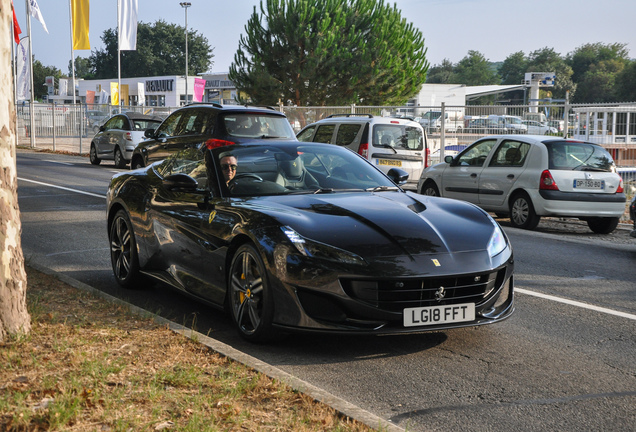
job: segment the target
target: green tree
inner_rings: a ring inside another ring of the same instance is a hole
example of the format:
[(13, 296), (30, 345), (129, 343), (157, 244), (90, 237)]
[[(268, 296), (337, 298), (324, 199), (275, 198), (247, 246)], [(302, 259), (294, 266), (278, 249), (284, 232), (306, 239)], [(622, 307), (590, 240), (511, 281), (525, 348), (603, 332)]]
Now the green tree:
[(55, 67), (51, 66), (45, 66), (38, 60), (33, 59), (33, 76), (34, 96), (36, 100), (42, 101), (47, 94), (47, 88), (45, 85), (47, 76), (53, 76), (56, 82), (63, 76), (60, 70)]
[(499, 84), (500, 80), (498, 76), (491, 67), (489, 62), (479, 51), (469, 50), (467, 55), (459, 62), (455, 68), (455, 74), (454, 78), (456, 82), (470, 86), (481, 85)]
[(629, 61), (628, 52), (625, 44), (618, 43), (610, 44), (594, 43), (581, 46), (567, 56), (566, 61), (572, 67), (573, 73), (572, 79), (577, 83), (577, 93), (574, 102), (592, 103), (609, 102), (619, 100), (621, 96), (615, 89), (615, 83), (617, 78)]
[[(90, 59), (88, 58), (76, 56), (75, 61), (75, 77), (90, 80), (95, 78), (92, 68)], [(73, 71), (73, 67), (72, 62), (73, 61), (69, 60), (68, 67), (68, 76), (72, 77)]]
[(443, 84), (454, 83), (454, 66), (452, 62), (448, 59), (444, 59), (441, 65), (435, 65), (429, 68), (427, 75), (426, 83), (434, 83)]
[(519, 51), (508, 56), (500, 67), (498, 71), (501, 78), (501, 83), (505, 85), (516, 85), (521, 83), (525, 76), (525, 73), (528, 72), (528, 60), (523, 52)]
[(300, 106), (315, 105), (338, 105), (354, 103), (375, 104), (401, 104), (418, 92), (425, 79), (429, 65), (426, 59), (426, 50), (421, 32), (403, 18), (396, 6), (390, 7), (381, 0), (266, 0), (260, 2), (260, 15), (255, 8), (245, 28), (246, 34), (241, 36), (229, 77), (241, 92), (248, 94), (254, 104), (275, 104), (280, 101)]
[(636, 102), (636, 60), (632, 60), (626, 65), (617, 77), (615, 87), (616, 101), (621, 102)]
[[(137, 49), (133, 51), (121, 51), (121, 77), (134, 77), (172, 75), (183, 75), (185, 71), (185, 27), (159, 20), (153, 24), (138, 22), (137, 35)], [(117, 35), (115, 29), (106, 29), (101, 38), (106, 48), (93, 51), (90, 57), (91, 71), (96, 79), (104, 79), (116, 77), (118, 73), (118, 52)], [(209, 69), (213, 55), (208, 40), (197, 32), (188, 29), (188, 74), (193, 75), (205, 72)]]
[(616, 94), (615, 87), (616, 79), (625, 67), (625, 63), (616, 59), (599, 62), (591, 65), (577, 85), (576, 101), (586, 103), (600, 103), (617, 101), (620, 96)]
[(592, 65), (602, 62), (612, 60), (620, 60), (627, 62), (629, 58), (629, 52), (626, 48), (626, 44), (622, 43), (605, 44), (599, 43), (591, 43), (580, 46), (573, 52), (568, 54), (566, 60), (574, 72), (572, 78), (576, 83), (582, 81), (585, 74)]
[(570, 98), (574, 97), (577, 87), (572, 78), (573, 73), (572, 68), (568, 65), (563, 57), (562, 57), (551, 48), (546, 47), (529, 54), (527, 72), (555, 72), (556, 76), (555, 86), (550, 90), (552, 97), (561, 99), (565, 97), (566, 91), (570, 91)]

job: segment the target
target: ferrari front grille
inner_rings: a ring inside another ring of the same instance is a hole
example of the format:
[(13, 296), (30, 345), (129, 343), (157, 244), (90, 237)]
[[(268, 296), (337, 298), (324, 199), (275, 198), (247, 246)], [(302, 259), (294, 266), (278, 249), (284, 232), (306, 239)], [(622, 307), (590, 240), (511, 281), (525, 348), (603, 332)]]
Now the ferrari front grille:
[(463, 303), (474, 303), (478, 304), (484, 301), (504, 283), (505, 273), (505, 268), (495, 272), (491, 272), (465, 275), (410, 279), (372, 280), (358, 279), (344, 279), (340, 281), (345, 291), (351, 298), (385, 311), (394, 312), (402, 312), (405, 308), (456, 304)]

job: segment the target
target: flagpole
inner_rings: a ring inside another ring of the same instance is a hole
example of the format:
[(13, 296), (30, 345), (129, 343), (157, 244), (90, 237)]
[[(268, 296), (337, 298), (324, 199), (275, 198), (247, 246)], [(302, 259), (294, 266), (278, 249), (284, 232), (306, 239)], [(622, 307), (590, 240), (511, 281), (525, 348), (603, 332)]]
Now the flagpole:
[(30, 18), (31, 14), (31, 9), (30, 5), (29, 0), (25, 0), (26, 5), (27, 27), (27, 32), (29, 40), (29, 59), (30, 101), (30, 143), (31, 147), (35, 147), (34, 130), (35, 126), (34, 115), (34, 96), (33, 73), (33, 62), (32, 47), (31, 26), (31, 22)]
[[(75, 85), (75, 70), (74, 55), (73, 24), (74, 26), (73, 19), (72, 4), (72, 0), (69, 0), (69, 9), (70, 19), (71, 27), (70, 25), (71, 45), (71, 52), (72, 74), (72, 84), (73, 102), (74, 106), (76, 104)], [(81, 149), (80, 152), (81, 154)]]
[[(17, 104), (18, 100), (17, 95), (17, 49), (14, 45), (15, 40), (11, 44), (11, 52), (13, 81), (14, 97), (14, 108), (17, 115)], [(16, 149), (18, 144), (17, 116), (14, 116), (15, 126), (15, 134), (14, 134)], [(14, 23), (12, 19), (12, 36), (15, 38), (15, 32)], [(15, 12), (13, 11), (14, 15), (15, 18)], [(11, 8), (13, 9), (13, 3)]]
[(121, 31), (120, 0), (117, 0), (117, 33), (118, 35), (117, 40), (118, 62), (118, 99), (119, 113), (121, 113), (121, 58), (120, 41), (121, 35)]

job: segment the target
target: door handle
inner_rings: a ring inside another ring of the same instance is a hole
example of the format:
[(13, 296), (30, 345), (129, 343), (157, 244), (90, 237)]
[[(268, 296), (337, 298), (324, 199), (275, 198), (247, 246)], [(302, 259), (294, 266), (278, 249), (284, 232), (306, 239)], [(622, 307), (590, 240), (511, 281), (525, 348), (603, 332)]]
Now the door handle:
[(476, 173), (472, 173), (470, 176), (473, 178), (476, 178), (477, 176), (477, 174)]
[(512, 179), (514, 178), (514, 174), (509, 174), (507, 177), (507, 178)]

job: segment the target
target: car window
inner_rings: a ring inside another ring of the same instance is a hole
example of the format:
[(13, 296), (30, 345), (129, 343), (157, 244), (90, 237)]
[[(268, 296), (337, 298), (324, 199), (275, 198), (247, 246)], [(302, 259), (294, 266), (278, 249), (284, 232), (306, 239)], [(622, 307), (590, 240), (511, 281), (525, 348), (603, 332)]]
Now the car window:
[(377, 147), (394, 148), (398, 148), (413, 150), (422, 150), (423, 146), (423, 138), (422, 129), (415, 127), (396, 124), (378, 124), (373, 127), (373, 139), (372, 144)]
[(312, 142), (325, 143), (331, 143), (331, 139), (333, 135), (336, 125), (319, 125), (315, 135)]
[(122, 129), (124, 123), (124, 119), (120, 116), (116, 116), (112, 118), (105, 124), (105, 129)]
[(157, 130), (157, 136), (162, 137), (166, 137), (173, 136), (180, 121), (183, 115), (183, 111), (177, 111), (168, 117), (161, 125)]
[(530, 144), (512, 140), (504, 140), (495, 152), (489, 164), (492, 167), (520, 167), (524, 165), (527, 154), (530, 148)]
[(476, 166), (474, 167), (482, 166), (486, 160), (488, 155), (497, 141), (488, 139), (477, 143), (468, 148), (458, 156), (456, 165), (467, 166)]
[(189, 110), (184, 116), (183, 121), (179, 125), (174, 135), (182, 136), (180, 135), (199, 135), (204, 133), (207, 129), (210, 116), (203, 110)]
[(298, 134), (297, 138), (299, 141), (303, 141), (305, 142), (310, 141), (316, 128), (314, 127), (316, 126), (310, 126), (305, 129)]
[(269, 138), (294, 139), (295, 135), (287, 118), (279, 115), (269, 115), (265, 113), (253, 113), (248, 112), (244, 113), (229, 113), (223, 116), (222, 120), (228, 135), (243, 138)]
[(170, 156), (159, 165), (156, 170), (164, 179), (170, 175), (182, 173), (188, 175), (197, 180), (200, 189), (207, 187), (207, 173), (204, 158), (204, 153), (198, 149), (192, 148), (188, 148), (179, 151)]
[(141, 131), (143, 131), (147, 129), (156, 129), (159, 125), (161, 122), (158, 120), (149, 120), (135, 119), (133, 122), (134, 126), (134, 130)]
[(577, 170), (604, 171), (609, 172), (615, 170), (615, 164), (613, 159), (609, 152), (602, 147), (589, 143), (564, 141), (562, 142), (555, 141), (550, 143), (545, 143), (548, 150), (549, 164), (549, 169), (564, 170)]
[(336, 145), (346, 146), (352, 144), (357, 136), (359, 132), (362, 127), (362, 124), (341, 124), (338, 129), (335, 142)]

